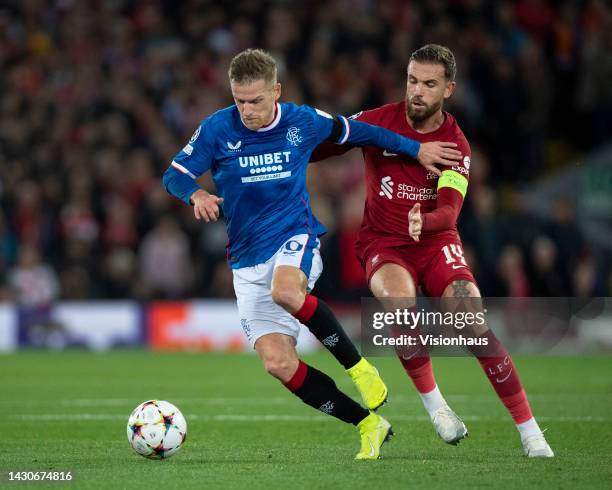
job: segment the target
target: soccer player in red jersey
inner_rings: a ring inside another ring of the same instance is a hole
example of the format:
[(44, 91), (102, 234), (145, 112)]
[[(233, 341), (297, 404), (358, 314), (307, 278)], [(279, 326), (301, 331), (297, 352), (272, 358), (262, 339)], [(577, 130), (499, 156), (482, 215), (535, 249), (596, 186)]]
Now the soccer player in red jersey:
[[(407, 70), (407, 90), (405, 100), (356, 114), (353, 119), (380, 126), (421, 142), (440, 141), (455, 142), (463, 155), (462, 161), (455, 166), (429, 170), (405, 157), (370, 147), (362, 148), (366, 166), (366, 182), (367, 194), (362, 225), (356, 246), (359, 258), (365, 270), (369, 287), (377, 298), (404, 298), (414, 308), (418, 286), (427, 296), (443, 298), (480, 298), (480, 293), (469, 266), (464, 257), (456, 222), (467, 190), (470, 167), (470, 147), (455, 118), (443, 110), (443, 103), (454, 93), (456, 65), (453, 53), (446, 47), (430, 44), (420, 48), (411, 55)], [(554, 457), (534, 417), (514, 364), (509, 354), (489, 328), (485, 325), (470, 334), (486, 340), (487, 346), (467, 347), (477, 359), (497, 394), (517, 425), (525, 454), (531, 457)], [(421, 345), (407, 356), (398, 350), (400, 361), (419, 393), (437, 432), (446, 443), (455, 444), (467, 435), (467, 429), (461, 420), (450, 408), (438, 388), (432, 369), (432, 363), (425, 346)], [(351, 147), (322, 145), (313, 154), (313, 161), (347, 152)], [(455, 300), (455, 308), (469, 309), (474, 302)]]

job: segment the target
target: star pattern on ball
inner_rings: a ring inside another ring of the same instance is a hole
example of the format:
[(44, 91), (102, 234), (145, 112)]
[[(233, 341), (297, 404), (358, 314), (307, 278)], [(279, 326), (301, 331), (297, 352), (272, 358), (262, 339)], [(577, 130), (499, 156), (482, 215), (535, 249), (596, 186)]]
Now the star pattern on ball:
[(143, 437), (142, 430), (143, 424), (139, 422), (132, 423), (129, 427), (132, 432), (132, 441), (137, 436)]
[(167, 434), (169, 429), (174, 425), (174, 419), (175, 413), (165, 414), (162, 413), (163, 421), (163, 423), (165, 427), (165, 435)]
[(152, 451), (153, 451), (152, 456), (161, 458), (162, 460), (165, 456), (165, 454), (169, 449), (164, 447), (163, 442), (161, 443), (155, 447), (151, 447)]

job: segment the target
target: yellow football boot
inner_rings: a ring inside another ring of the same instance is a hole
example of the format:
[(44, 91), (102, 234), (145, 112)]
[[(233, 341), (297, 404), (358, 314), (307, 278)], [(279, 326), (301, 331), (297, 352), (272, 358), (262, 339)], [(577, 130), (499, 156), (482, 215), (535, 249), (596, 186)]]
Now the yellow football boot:
[(362, 357), (361, 360), (347, 371), (359, 391), (366, 406), (370, 410), (376, 410), (387, 401), (388, 390), (385, 384), (381, 378), (377, 369)]
[(380, 458), (380, 452), (381, 446), (393, 436), (393, 431), (389, 422), (381, 416), (372, 412), (357, 425), (361, 436), (361, 447), (360, 451), (355, 457), (356, 460), (375, 460)]

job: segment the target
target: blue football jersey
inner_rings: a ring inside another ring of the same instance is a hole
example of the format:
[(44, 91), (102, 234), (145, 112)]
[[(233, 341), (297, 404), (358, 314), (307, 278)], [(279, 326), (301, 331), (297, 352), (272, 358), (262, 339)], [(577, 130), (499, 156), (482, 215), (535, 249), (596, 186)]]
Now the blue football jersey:
[[(309, 106), (300, 106), (290, 103), (277, 103), (275, 117), (271, 124), (256, 131), (248, 129), (242, 122), (236, 106), (225, 108), (204, 119), (188, 143), (174, 158), (171, 167), (194, 179), (210, 169), (219, 196), (225, 199), (221, 206), (225, 217), (228, 237), (228, 260), (232, 268), (246, 267), (266, 262), (290, 236), (306, 233), (314, 238), (325, 233), (325, 228), (313, 215), (306, 187), (306, 171), (310, 156), (315, 147), (330, 136), (334, 123), (332, 116)], [(197, 186), (194, 181), (194, 187), (180, 197), (187, 202)], [(344, 130), (340, 140), (348, 136)]]

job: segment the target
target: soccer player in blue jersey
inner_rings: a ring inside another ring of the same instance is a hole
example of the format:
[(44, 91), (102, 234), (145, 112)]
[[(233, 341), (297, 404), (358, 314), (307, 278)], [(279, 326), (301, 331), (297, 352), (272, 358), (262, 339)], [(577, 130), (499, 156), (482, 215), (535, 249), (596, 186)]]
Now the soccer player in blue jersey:
[[(229, 243), (227, 249), (242, 325), (249, 340), (261, 358), (266, 370), (309, 406), (359, 427), (362, 447), (355, 459), (378, 459), (382, 443), (392, 435), (391, 425), (374, 411), (386, 401), (387, 389), (376, 369), (360, 355), (327, 305), (309, 293), (322, 271), (319, 238), (326, 230), (312, 213), (306, 188), (306, 170), (312, 150), (324, 140), (357, 146), (375, 146), (417, 158), (421, 164), (439, 174), (434, 164), (454, 165), (461, 156), (452, 143), (431, 142), (421, 144), (383, 129), (339, 116), (335, 117), (312, 107), (278, 102), (281, 91), (274, 59), (262, 50), (245, 50), (232, 60), (229, 71), (230, 84), (235, 104), (204, 119), (188, 143), (176, 156), (164, 176), (164, 184), (168, 192), (194, 207), (195, 218), (209, 222), (218, 219), (221, 206), (226, 221)], [(300, 360), (295, 349), (300, 322), (307, 326), (344, 367), (361, 393), (366, 409), (339, 390), (331, 378)], [(195, 179), (210, 169), (219, 196), (201, 190)]]

